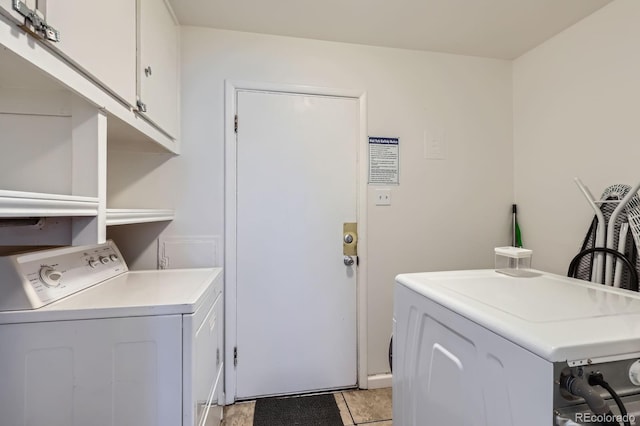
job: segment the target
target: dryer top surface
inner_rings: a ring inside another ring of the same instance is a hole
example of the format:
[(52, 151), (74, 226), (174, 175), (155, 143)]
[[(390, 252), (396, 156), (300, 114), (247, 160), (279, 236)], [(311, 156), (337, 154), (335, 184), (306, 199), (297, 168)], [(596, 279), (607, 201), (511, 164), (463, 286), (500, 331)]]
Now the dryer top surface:
[(493, 270), (473, 270), (441, 272), (402, 274), (395, 277), (398, 283), (431, 300), (473, 321), (551, 361), (561, 361), (579, 358), (583, 352), (576, 348), (590, 348), (592, 356), (640, 352), (640, 294), (626, 290), (609, 287), (538, 271), (529, 271), (528, 276), (516, 277), (498, 273)]

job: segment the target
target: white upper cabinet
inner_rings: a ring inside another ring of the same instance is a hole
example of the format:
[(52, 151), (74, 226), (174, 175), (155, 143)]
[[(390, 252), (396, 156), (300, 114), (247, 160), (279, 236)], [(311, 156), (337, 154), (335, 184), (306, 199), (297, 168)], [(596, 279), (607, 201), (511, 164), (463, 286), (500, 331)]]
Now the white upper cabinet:
[(86, 0), (84, 1), (48, 1), (44, 10), (39, 10), (45, 15), (47, 23), (60, 32), (60, 40), (50, 44), (62, 52), (66, 57), (101, 83), (110, 92), (133, 108), (136, 104), (136, 3), (130, 0)]
[[(32, 32), (58, 56), (82, 75), (86, 76), (99, 88), (109, 95), (124, 108), (119, 111), (95, 99), (97, 105), (136, 127), (136, 122), (146, 121), (145, 133), (176, 154), (179, 150), (179, 28), (172, 10), (165, 0), (53, 1), (21, 0), (0, 0), (0, 14), (12, 20), (19, 26), (26, 22), (24, 29)], [(37, 11), (36, 18), (31, 16), (30, 11)], [(156, 130), (147, 130), (148, 125)]]
[(178, 59), (179, 29), (169, 6), (162, 0), (138, 0), (138, 52), (139, 56), (138, 71), (138, 87), (139, 109), (144, 115), (175, 139), (179, 138), (179, 123), (178, 119), (179, 109), (178, 82), (179, 75), (178, 68)]

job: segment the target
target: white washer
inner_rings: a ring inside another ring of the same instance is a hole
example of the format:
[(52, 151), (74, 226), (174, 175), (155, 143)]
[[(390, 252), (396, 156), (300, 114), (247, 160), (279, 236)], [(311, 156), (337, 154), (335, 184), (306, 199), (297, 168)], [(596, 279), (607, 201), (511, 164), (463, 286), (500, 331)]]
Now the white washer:
[[(527, 276), (513, 277), (487, 270), (467, 271), (403, 274), (397, 276), (394, 295), (393, 384), (393, 420), (400, 425), (467, 426), (532, 426), (589, 424), (581, 422), (589, 411), (582, 399), (573, 397), (561, 391), (558, 382), (562, 372), (585, 378), (599, 370), (625, 402), (628, 411), (636, 416), (640, 425), (640, 387), (631, 382), (639, 365), (632, 366), (640, 357), (640, 294), (531, 270), (522, 272)], [(605, 397), (606, 393), (599, 386), (595, 389)]]
[(0, 258), (0, 424), (10, 426), (77, 426), (96, 425), (164, 426), (217, 424), (221, 419), (222, 387), (222, 272), (220, 268), (152, 271), (129, 271), (116, 246), (110, 241), (102, 245), (59, 248)]

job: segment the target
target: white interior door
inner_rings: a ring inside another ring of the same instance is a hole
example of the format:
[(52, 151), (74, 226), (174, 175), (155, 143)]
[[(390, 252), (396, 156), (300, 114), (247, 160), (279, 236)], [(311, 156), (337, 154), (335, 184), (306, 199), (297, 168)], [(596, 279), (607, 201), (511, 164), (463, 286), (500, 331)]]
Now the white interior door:
[(236, 330), (237, 337), (236, 397), (243, 398), (354, 386), (357, 382), (356, 265), (348, 266), (343, 262), (342, 239), (343, 222), (356, 222), (357, 191), (358, 99), (348, 98), (239, 90), (237, 97), (238, 130), (237, 137), (237, 212), (236, 238), (237, 280)]

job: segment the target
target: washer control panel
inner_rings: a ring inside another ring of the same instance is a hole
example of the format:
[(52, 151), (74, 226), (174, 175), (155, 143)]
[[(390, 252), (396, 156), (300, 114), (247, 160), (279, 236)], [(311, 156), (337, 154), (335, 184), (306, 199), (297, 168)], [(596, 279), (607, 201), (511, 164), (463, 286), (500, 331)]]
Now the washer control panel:
[[(87, 288), (128, 271), (127, 267), (118, 249), (111, 240), (105, 243), (91, 246), (81, 246), (58, 248), (8, 256), (0, 258), (0, 271), (3, 277), (14, 277), (15, 279), (6, 279), (0, 282), (0, 311), (27, 309), (34, 309), (56, 301)], [(19, 292), (23, 293), (21, 298)], [(4, 295), (12, 297), (2, 297)]]

